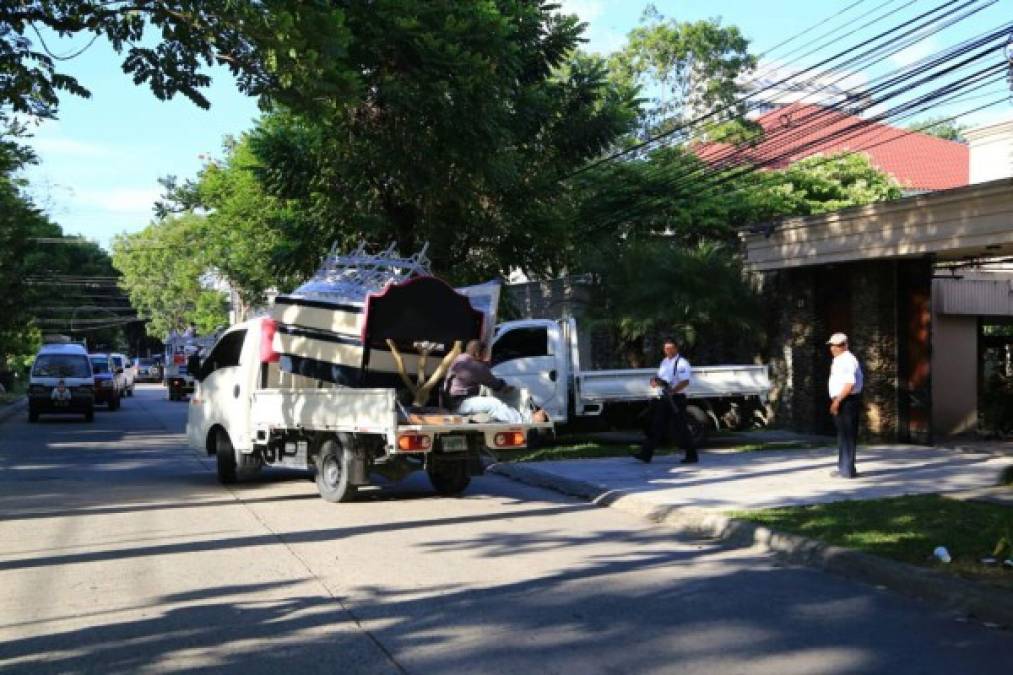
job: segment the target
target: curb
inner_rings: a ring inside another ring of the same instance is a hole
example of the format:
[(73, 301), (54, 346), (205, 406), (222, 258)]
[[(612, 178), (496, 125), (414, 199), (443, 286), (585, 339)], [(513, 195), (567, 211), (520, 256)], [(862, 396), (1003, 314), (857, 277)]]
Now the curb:
[(23, 397), (7, 405), (0, 409), (0, 423), (4, 422), (8, 419), (22, 412), (27, 406), (27, 397)]
[(737, 546), (758, 548), (789, 562), (827, 571), (836, 575), (887, 588), (900, 594), (934, 604), (940, 609), (1005, 626), (1013, 626), (1013, 592), (949, 576), (939, 572), (849, 549), (830, 545), (798, 535), (777, 532), (751, 522), (730, 518), (720, 513), (699, 508), (657, 505), (625, 491), (607, 489), (595, 484), (554, 475), (531, 467), (517, 464), (494, 464), (486, 471), (526, 484), (549, 489), (586, 500), (598, 506), (614, 508), (673, 528), (679, 533), (715, 539)]

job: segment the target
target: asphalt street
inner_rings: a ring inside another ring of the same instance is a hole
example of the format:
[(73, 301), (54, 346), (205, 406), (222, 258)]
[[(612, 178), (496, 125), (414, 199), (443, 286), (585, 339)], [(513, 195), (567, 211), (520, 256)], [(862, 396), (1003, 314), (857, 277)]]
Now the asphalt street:
[(323, 502), (307, 474), (267, 470), (257, 479), (228, 489), (216, 483), (212, 459), (184, 447), (185, 402), (168, 402), (163, 388), (146, 384), (116, 412), (97, 411), (95, 422), (46, 417), (31, 426), (22, 414), (0, 425), (0, 672), (142, 673), (184, 671), (390, 673), (938, 673), (947, 675), (1005, 671), (1013, 658), (1013, 634), (954, 617), (915, 600), (811, 569), (784, 565), (766, 553), (683, 537), (619, 511), (596, 507), (492, 475), (476, 479), (462, 499), (438, 498), (422, 475), (375, 491), (348, 505)]

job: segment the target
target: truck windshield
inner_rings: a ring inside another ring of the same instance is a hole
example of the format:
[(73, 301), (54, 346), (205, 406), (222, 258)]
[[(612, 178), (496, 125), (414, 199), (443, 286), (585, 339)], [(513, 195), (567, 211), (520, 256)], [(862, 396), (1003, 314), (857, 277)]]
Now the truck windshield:
[(110, 373), (110, 367), (108, 359), (104, 357), (90, 358), (93, 369), (96, 374), (105, 373)]
[(88, 360), (84, 355), (64, 354), (42, 354), (36, 360), (32, 372), (33, 376), (42, 377), (85, 378), (91, 377), (91, 371), (88, 364)]

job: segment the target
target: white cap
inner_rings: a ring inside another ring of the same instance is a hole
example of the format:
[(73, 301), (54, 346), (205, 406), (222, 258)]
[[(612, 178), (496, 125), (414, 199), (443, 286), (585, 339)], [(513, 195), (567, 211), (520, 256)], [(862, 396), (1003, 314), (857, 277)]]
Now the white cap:
[(848, 339), (846, 334), (839, 332), (833, 334), (829, 339), (826, 344), (831, 345), (839, 346), (848, 343)]

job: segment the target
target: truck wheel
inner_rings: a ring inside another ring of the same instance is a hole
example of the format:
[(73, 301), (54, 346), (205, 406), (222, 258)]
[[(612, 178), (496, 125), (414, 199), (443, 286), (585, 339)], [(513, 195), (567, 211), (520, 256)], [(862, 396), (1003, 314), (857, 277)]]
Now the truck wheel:
[(459, 496), (470, 484), (471, 477), (468, 470), (468, 465), (466, 461), (450, 461), (448, 462), (432, 462), (427, 469), (430, 481), (436, 492), (443, 496)]
[(216, 452), (216, 460), (217, 476), (220, 483), (225, 484), (234, 484), (237, 480), (237, 467), (234, 448), (228, 435), (224, 430), (220, 429), (217, 431), (215, 444)]
[(711, 423), (710, 419), (706, 413), (698, 406), (691, 405), (686, 407), (686, 420), (694, 448), (699, 448), (705, 443)]
[(119, 409), (120, 405), (120, 397), (116, 396), (115, 398), (111, 399), (108, 404), (109, 411), (114, 411)]
[(90, 406), (85, 413), (84, 418), (86, 422), (94, 422), (94, 409)]
[(328, 439), (321, 444), (316, 461), (317, 470), (316, 477), (316, 483), (320, 495), (324, 500), (335, 503), (351, 501), (356, 496), (357, 488), (350, 483), (349, 476), (350, 450), (342, 447), (335, 439)]

